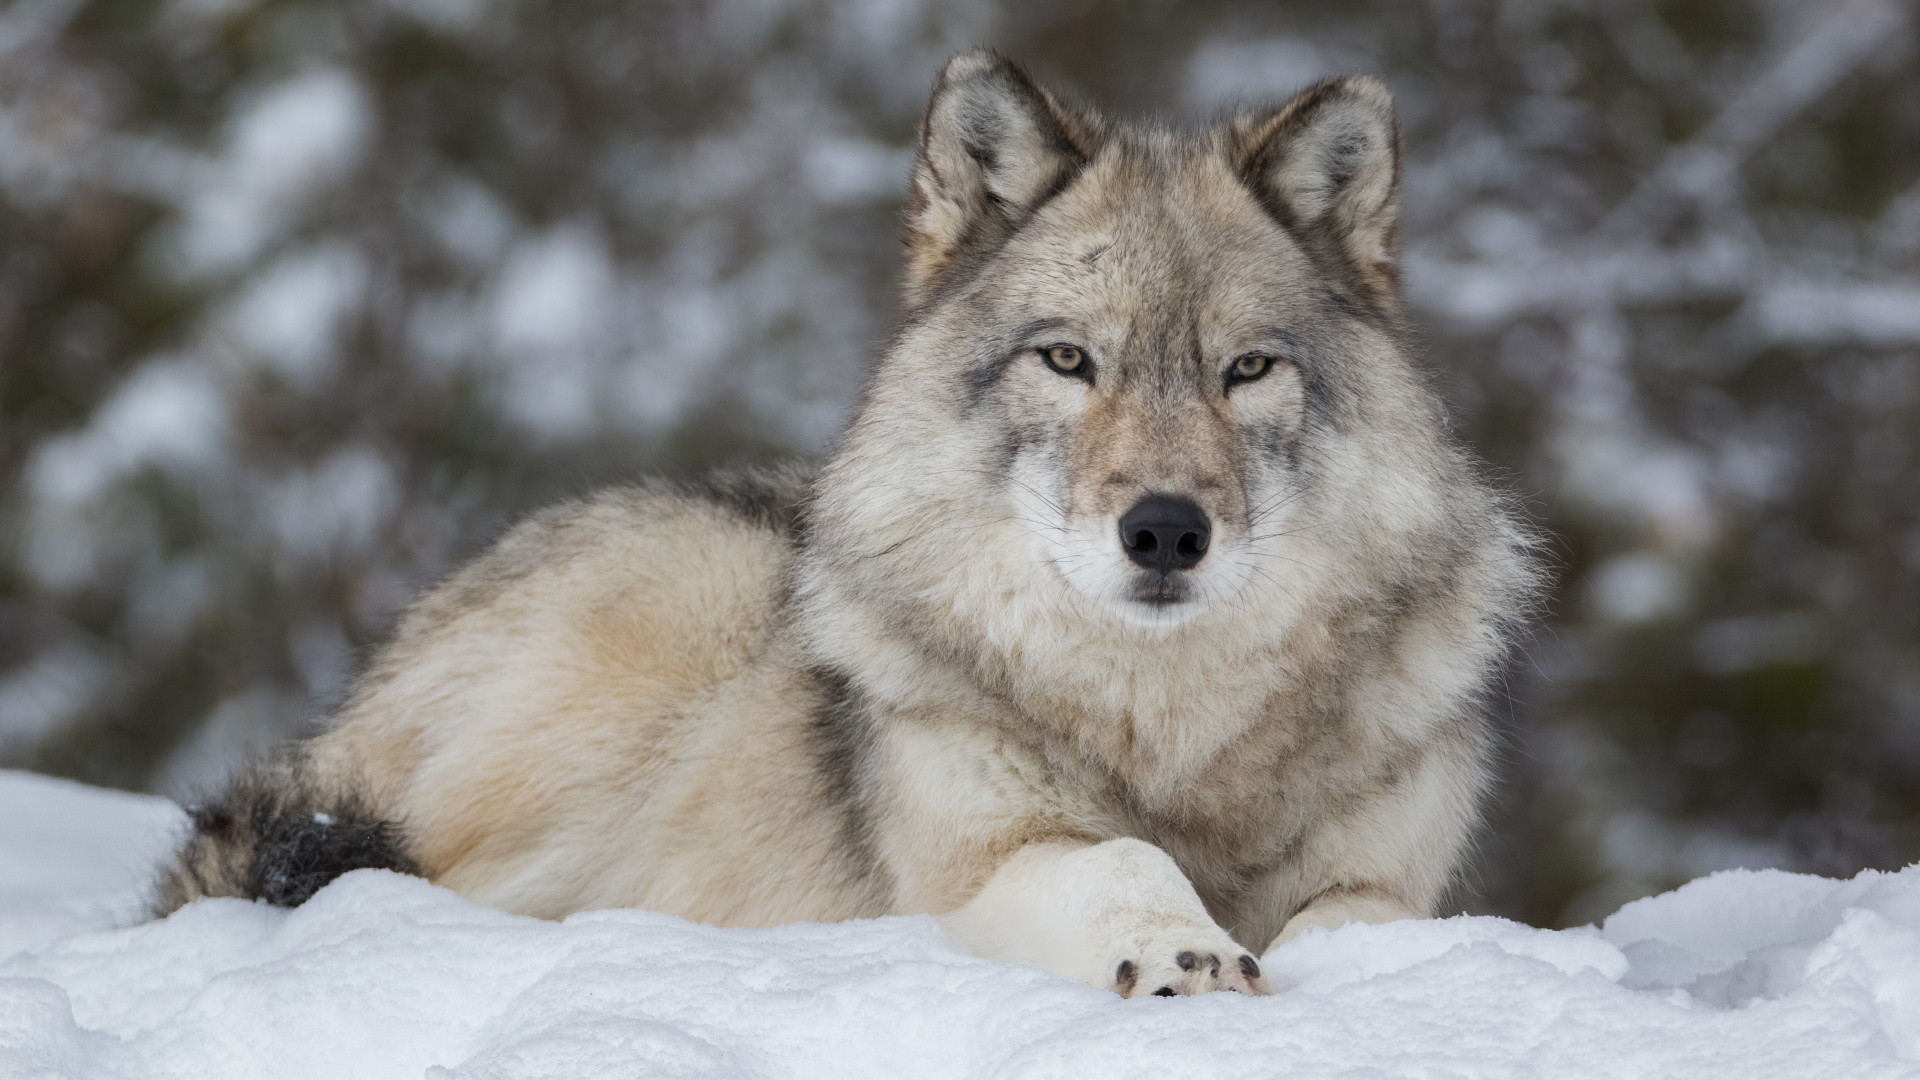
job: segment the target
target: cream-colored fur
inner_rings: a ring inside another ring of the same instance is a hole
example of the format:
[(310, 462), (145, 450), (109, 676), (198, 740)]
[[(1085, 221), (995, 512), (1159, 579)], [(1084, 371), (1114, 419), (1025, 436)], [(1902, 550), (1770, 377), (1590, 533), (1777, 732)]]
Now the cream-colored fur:
[(768, 631), (787, 555), (780, 538), (684, 496), (616, 494), (508, 537), (503, 549), (523, 544), (557, 552), (519, 573), (496, 569), (497, 552), (446, 586), (404, 622), (397, 640), (330, 730), (311, 744), (317, 772), (362, 773), (382, 806), (406, 827), (414, 857), (440, 882), (488, 905), (549, 918), (594, 907), (639, 906), (727, 925), (760, 926), (884, 913), (885, 905), (850, 875), (833, 874), (835, 821), (815, 790), (806, 727), (816, 702), (796, 670), (791, 645)]
[[(419, 603), (329, 729), (208, 813), (166, 880), (167, 904), (227, 891), (297, 902), (334, 867), (398, 864), (492, 906), (539, 916), (632, 905), (728, 926), (929, 912), (980, 955), (1037, 965), (1126, 994), (1269, 991), (1251, 953), (1308, 927), (1429, 915), (1450, 883), (1475, 822), (1490, 749), (1481, 703), (1534, 585), (1524, 534), (1452, 441), (1400, 330), (1392, 283), (1398, 160), (1386, 91), (1370, 79), (1323, 83), (1276, 110), (1237, 117), (1198, 138), (1117, 126), (1063, 104), (1006, 61), (978, 52), (950, 63), (929, 106), (910, 210), (909, 315), (825, 468), (722, 478), (712, 490), (655, 484), (541, 514)], [(1211, 527), (1204, 557), (1189, 570), (1143, 569), (1115, 523), (1148, 495), (1190, 501)], [(1045, 359), (1062, 342), (1086, 362), (1064, 373)], [(310, 810), (354, 829), (310, 826)]]

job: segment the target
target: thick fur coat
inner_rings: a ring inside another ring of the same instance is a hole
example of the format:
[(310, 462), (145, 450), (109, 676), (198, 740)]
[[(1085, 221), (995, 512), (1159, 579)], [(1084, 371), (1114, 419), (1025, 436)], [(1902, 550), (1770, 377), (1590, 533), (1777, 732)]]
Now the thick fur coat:
[(1127, 995), (1267, 990), (1253, 953), (1308, 926), (1429, 916), (1460, 866), (1488, 780), (1492, 738), (1482, 709), (1536, 585), (1526, 531), (1452, 438), (1402, 324), (1396, 276), (1399, 167), (1395, 118), (1385, 88), (1366, 77), (1334, 80), (1195, 134), (1116, 124), (1062, 102), (1005, 59), (979, 51), (952, 60), (933, 90), (912, 179), (904, 319), (824, 467), (726, 474), (699, 485), (648, 484), (543, 512), (417, 603), (329, 728), (195, 811), (196, 830), (163, 877), (162, 911), (206, 894), (298, 902), (340, 871), (377, 864), (422, 874), (481, 903), (549, 918), (595, 907), (640, 906), (727, 926), (930, 912), (980, 955), (1039, 965)]

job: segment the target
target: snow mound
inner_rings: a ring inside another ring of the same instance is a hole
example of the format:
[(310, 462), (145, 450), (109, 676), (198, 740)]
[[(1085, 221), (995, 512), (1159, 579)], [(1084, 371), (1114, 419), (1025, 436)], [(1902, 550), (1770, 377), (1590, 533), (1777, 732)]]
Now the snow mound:
[(797, 1077), (1295, 1077), (1864, 1078), (1920, 1075), (1920, 868), (1838, 881), (1771, 871), (1723, 873), (1624, 907), (1601, 927), (1545, 932), (1495, 918), (1469, 917), (1313, 932), (1263, 958), (1280, 992), (1262, 1000), (1231, 995), (1126, 1001), (1036, 970), (985, 962), (960, 953), (929, 918), (900, 918), (755, 931), (721, 930), (642, 911), (596, 911), (553, 924), (479, 908), (422, 881), (376, 870), (350, 873), (292, 912), (236, 901), (202, 901), (161, 922), (130, 926), (151, 861), (184, 824), (170, 803), (0, 772), (0, 1077), (222, 1078)]

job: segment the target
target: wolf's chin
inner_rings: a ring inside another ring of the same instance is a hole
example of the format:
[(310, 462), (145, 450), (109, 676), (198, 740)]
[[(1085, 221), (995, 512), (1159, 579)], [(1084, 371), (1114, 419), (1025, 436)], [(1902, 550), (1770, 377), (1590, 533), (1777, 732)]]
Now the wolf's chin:
[(1176, 602), (1145, 602), (1129, 600), (1111, 601), (1106, 604), (1107, 609), (1116, 613), (1127, 626), (1166, 632), (1187, 624), (1206, 610), (1209, 605), (1200, 597), (1190, 597)]

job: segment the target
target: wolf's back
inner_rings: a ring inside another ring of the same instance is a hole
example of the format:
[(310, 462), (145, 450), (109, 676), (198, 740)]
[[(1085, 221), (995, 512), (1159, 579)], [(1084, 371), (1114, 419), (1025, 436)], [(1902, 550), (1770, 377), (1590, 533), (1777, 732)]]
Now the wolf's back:
[[(355, 869), (384, 868), (423, 876), (486, 904), (558, 918), (582, 904), (621, 906), (654, 897), (620, 838), (639, 818), (663, 775), (662, 808), (688, 801), (720, 805), (716, 791), (738, 792), (739, 768), (711, 775), (666, 769), (742, 718), (733, 712), (700, 720), (702, 704), (763, 656), (812, 472), (795, 466), (722, 471), (694, 481), (615, 488), (537, 513), (416, 601), (326, 730), (245, 771), (217, 797), (189, 808), (194, 830), (161, 870), (153, 906), (162, 915), (201, 897), (243, 897), (296, 907), (337, 876)], [(761, 679), (745, 717), (804, 729), (813, 693), (805, 678), (780, 679), (782, 668)], [(779, 733), (736, 732), (736, 744), (788, 746), (771, 789), (783, 801), (812, 784), (807, 743)], [(703, 901), (696, 913), (725, 919), (726, 907)], [(742, 866), (768, 857), (740, 853)]]

